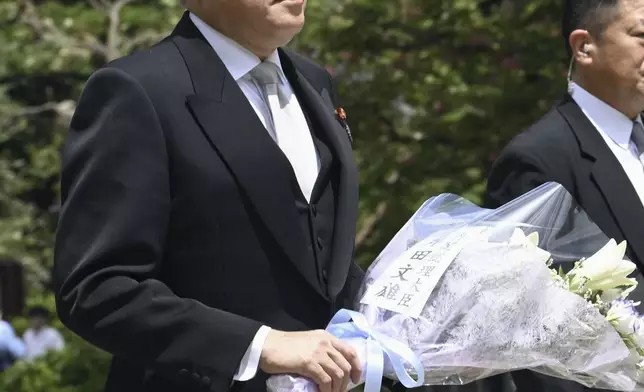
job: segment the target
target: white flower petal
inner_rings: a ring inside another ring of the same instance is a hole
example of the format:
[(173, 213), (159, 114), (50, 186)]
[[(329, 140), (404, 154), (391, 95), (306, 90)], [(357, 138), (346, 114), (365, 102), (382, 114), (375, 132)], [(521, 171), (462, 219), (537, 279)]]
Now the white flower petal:
[(641, 348), (644, 348), (644, 320), (641, 316), (635, 321), (634, 326), (634, 332), (633, 339), (637, 346)]
[(520, 228), (515, 228), (508, 242), (512, 245), (517, 245), (522, 246), (528, 249), (533, 250), (538, 253), (540, 258), (542, 258), (545, 263), (550, 259), (551, 254), (548, 252), (538, 247), (539, 241), (539, 236), (538, 232), (533, 232), (526, 236), (524, 232)]
[(592, 256), (581, 262), (581, 267), (578, 273), (580, 274), (584, 273), (584, 276), (591, 278), (596, 275), (599, 275), (603, 273), (607, 270), (611, 270), (615, 267), (617, 263), (623, 259), (623, 255), (620, 255), (619, 249), (614, 239), (610, 239), (608, 243)]
[(626, 336), (635, 333), (636, 324), (640, 318), (638, 313), (635, 308), (636, 304), (632, 301), (624, 300), (617, 300), (612, 302), (607, 314), (606, 318), (616, 329), (619, 333)]
[(520, 245), (524, 244), (526, 237), (524, 232), (519, 228), (515, 228), (508, 242), (512, 245)]
[(618, 245), (612, 238), (604, 247), (588, 259), (580, 261), (578, 266), (570, 273), (571, 280), (571, 287), (577, 289), (585, 283), (585, 287), (594, 291), (604, 291), (619, 288), (623, 288), (632, 286), (637, 283), (634, 279), (627, 278), (636, 268), (635, 264), (629, 261), (624, 259), (626, 248), (626, 241), (623, 242)]
[(539, 241), (539, 235), (537, 231), (530, 233), (527, 237), (526, 235), (526, 239), (536, 247), (538, 247)]
[(624, 290), (614, 288), (604, 291), (601, 296), (601, 300), (605, 303), (609, 303), (614, 301), (615, 300), (623, 297)]

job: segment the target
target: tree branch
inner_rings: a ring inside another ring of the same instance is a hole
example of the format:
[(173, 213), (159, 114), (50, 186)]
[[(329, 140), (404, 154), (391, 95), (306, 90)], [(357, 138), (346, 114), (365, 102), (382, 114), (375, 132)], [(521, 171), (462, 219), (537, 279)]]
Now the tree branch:
[(25, 8), (24, 4), (18, 4), (18, 9), (14, 16), (11, 17), (5, 20), (0, 21), (0, 28), (4, 28), (11, 25), (15, 24), (20, 21), (20, 19), (25, 9)]
[(26, 274), (29, 281), (28, 285), (32, 287), (38, 288), (42, 288), (44, 286), (44, 282), (48, 282), (51, 277), (50, 270), (37, 259), (31, 257), (25, 256), (27, 257), (19, 257), (18, 262), (24, 266), (28, 273)]
[(0, 84), (12, 85), (25, 83), (48, 84), (55, 82), (59, 82), (64, 79), (69, 79), (76, 82), (84, 82), (89, 78), (89, 74), (74, 72), (48, 72), (46, 73), (36, 73), (16, 74), (0, 77)]
[(32, 0), (22, 0), (25, 9), (21, 16), (22, 22), (31, 27), (38, 36), (43, 39), (53, 43), (60, 47), (70, 48), (75, 49), (77, 54), (83, 54), (86, 50), (96, 54), (108, 58), (110, 54), (108, 48), (93, 37), (87, 34), (83, 40), (77, 39), (59, 29), (51, 20), (42, 18), (38, 13)]
[(87, 33), (81, 38), (76, 38), (57, 27), (52, 21), (39, 15), (34, 0), (20, 0), (23, 11), (19, 18), (22, 22), (32, 28), (39, 37), (56, 45), (71, 51), (75, 54), (82, 55), (88, 51), (102, 58), (104, 62), (109, 62), (131, 52), (135, 48), (140, 45), (163, 38), (165, 34), (151, 30), (146, 30), (131, 38), (125, 39), (120, 32), (121, 24), (121, 12), (123, 8), (136, 0), (87, 0), (92, 7), (104, 14), (107, 20), (107, 29), (105, 42), (101, 42), (96, 36)]
[(107, 7), (104, 0), (88, 0), (88, 1), (96, 10), (104, 12), (106, 11)]
[(160, 40), (168, 34), (164, 32), (159, 32), (152, 30), (147, 30), (140, 33), (132, 38), (127, 40), (127, 42), (122, 44), (121, 48), (121, 52), (125, 54), (129, 54), (130, 53), (139, 46), (149, 43), (153, 43)]
[(383, 217), (387, 211), (388, 205), (386, 201), (381, 201), (377, 206), (374, 212), (369, 215), (365, 218), (364, 223), (362, 227), (356, 235), (355, 244), (356, 248), (359, 248), (364, 245), (364, 243), (374, 230), (377, 225)]
[(76, 105), (75, 101), (69, 100), (58, 102), (48, 102), (41, 105), (17, 108), (9, 105), (0, 105), (0, 115), (11, 118), (33, 116), (49, 111), (53, 111), (61, 117), (71, 118), (74, 112)]
[(108, 62), (120, 56), (121, 52), (118, 50), (121, 44), (122, 38), (119, 33), (120, 23), (120, 14), (123, 7), (135, 0), (117, 0), (109, 6), (107, 12), (109, 20), (109, 24), (107, 36), (107, 46), (110, 54), (109, 55)]
[(389, 139), (389, 141), (403, 144), (408, 143), (416, 143), (418, 140), (411, 136), (401, 135), (397, 130), (398, 128), (391, 118), (390, 118), (381, 114), (378, 118), (380, 123), (386, 126), (385, 129), (386, 134)]

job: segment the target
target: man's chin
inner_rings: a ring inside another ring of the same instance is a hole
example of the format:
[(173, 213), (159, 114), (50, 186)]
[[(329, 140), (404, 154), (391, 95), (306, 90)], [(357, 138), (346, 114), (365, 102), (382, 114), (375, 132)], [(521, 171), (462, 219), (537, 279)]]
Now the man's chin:
[(277, 32), (274, 36), (276, 41), (282, 42), (284, 43), (289, 42), (303, 29), (304, 25), (304, 16), (300, 17), (287, 17), (283, 18), (276, 23), (277, 24), (276, 28)]
[(283, 15), (283, 17), (290, 16), (296, 18), (302, 18), (305, 11), (306, 3), (304, 0), (279, 0), (271, 5), (276, 14)]
[(289, 7), (304, 7), (306, 4), (306, 0), (273, 0), (272, 5), (280, 4), (281, 5)]
[(644, 80), (640, 80), (637, 85), (636, 88), (637, 91), (634, 98), (638, 104), (641, 104), (643, 111), (644, 109)]

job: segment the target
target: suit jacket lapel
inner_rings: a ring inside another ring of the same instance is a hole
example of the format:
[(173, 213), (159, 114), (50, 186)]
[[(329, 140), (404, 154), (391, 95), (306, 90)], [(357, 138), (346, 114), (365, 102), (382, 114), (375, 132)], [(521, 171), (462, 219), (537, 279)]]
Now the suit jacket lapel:
[(358, 179), (357, 170), (349, 138), (345, 130), (340, 124), (335, 116), (335, 109), (329, 93), (326, 89), (317, 90), (309, 81), (298, 65), (297, 60), (287, 52), (280, 50), (280, 56), (285, 72), (299, 99), (304, 100), (304, 105), (308, 108), (313, 120), (326, 135), (340, 164), (338, 193), (336, 203), (333, 244), (327, 289), (330, 297), (335, 297), (342, 289), (346, 281), (350, 265), (353, 260), (353, 254), (358, 212)]
[(571, 97), (567, 96), (559, 107), (559, 111), (564, 115), (578, 139), (582, 150), (592, 162), (591, 177), (606, 200), (609, 209), (621, 229), (628, 244), (638, 262), (640, 270), (644, 270), (644, 243), (641, 237), (644, 225), (644, 207), (630, 180), (617, 159), (606, 144), (604, 140)]
[[(311, 286), (324, 296), (319, 284), (316, 270), (307, 250), (295, 207), (291, 181), (292, 168), (257, 116), (249, 102), (216, 53), (186, 15), (171, 37), (186, 61), (196, 94), (187, 97), (188, 106), (213, 148), (227, 165), (254, 208), (288, 259), (294, 264)], [(262, 164), (252, 164), (250, 158)]]

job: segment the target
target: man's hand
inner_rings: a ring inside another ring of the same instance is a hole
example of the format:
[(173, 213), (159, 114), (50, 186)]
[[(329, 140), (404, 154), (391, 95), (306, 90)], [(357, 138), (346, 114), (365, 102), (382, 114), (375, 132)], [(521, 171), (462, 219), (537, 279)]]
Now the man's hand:
[(260, 369), (269, 374), (295, 374), (306, 377), (312, 380), (319, 386), (320, 392), (345, 392), (349, 382), (349, 378), (356, 384), (360, 382), (361, 364), (354, 349), (327, 332), (322, 330), (302, 332), (286, 332), (271, 330), (266, 339), (260, 358)]

